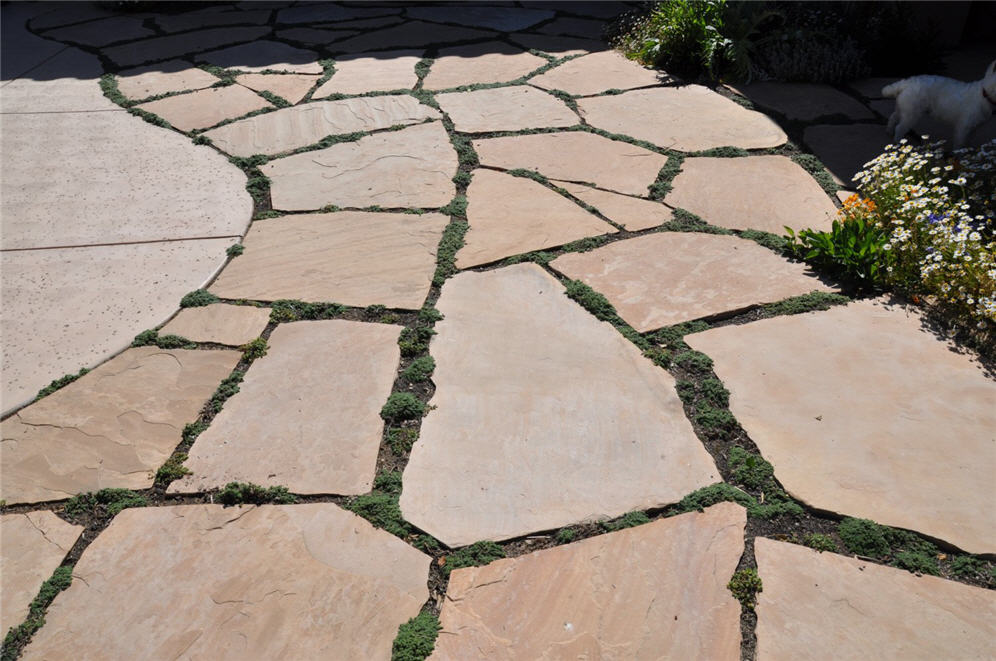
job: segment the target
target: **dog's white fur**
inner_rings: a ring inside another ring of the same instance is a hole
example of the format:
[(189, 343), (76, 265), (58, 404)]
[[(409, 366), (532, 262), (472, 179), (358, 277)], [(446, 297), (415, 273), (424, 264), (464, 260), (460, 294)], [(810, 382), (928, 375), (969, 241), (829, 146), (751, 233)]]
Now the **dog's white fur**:
[(996, 60), (988, 68), (983, 79), (970, 83), (933, 75), (922, 75), (904, 79), (891, 84), (882, 89), (883, 96), (896, 98), (895, 110), (889, 119), (887, 128), (896, 142), (908, 133), (926, 112), (954, 128), (953, 145), (955, 149), (963, 147), (971, 131), (993, 115), (995, 106), (989, 99), (996, 101)]

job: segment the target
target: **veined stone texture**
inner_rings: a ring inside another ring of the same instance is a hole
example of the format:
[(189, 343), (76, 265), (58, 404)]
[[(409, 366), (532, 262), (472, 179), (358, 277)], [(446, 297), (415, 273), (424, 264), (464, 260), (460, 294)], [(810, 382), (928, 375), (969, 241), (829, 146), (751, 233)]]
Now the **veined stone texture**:
[(380, 411), (392, 390), (400, 358), (398, 326), (341, 320), (295, 322), (278, 326), (268, 339), (268, 353), (254, 362), (239, 390), (195, 442), (184, 465), (193, 473), (169, 485), (169, 493), (203, 492), (236, 481), (270, 486), (283, 485), (296, 494), (360, 494), (371, 490), (383, 428)]
[(423, 54), (423, 50), (406, 50), (357, 55), (346, 55), (335, 58), (335, 71), (331, 78), (316, 91), (314, 98), (320, 98), (333, 94), (358, 94), (374, 91), (409, 90), (414, 87), (418, 79), (415, 69)]
[(142, 40), (102, 49), (102, 54), (119, 66), (132, 66), (148, 62), (166, 60), (194, 52), (204, 51), (224, 45), (256, 40), (270, 32), (270, 27), (238, 27), (214, 28)]
[(757, 105), (773, 109), (790, 119), (810, 122), (821, 117), (832, 115), (843, 115), (852, 120), (868, 120), (874, 117), (867, 107), (852, 97), (828, 85), (805, 83), (758, 82), (747, 85), (728, 86), (736, 92), (748, 98)]
[(686, 336), (686, 343), (714, 359), (716, 373), (731, 391), (730, 410), (774, 467), (775, 475), (792, 495), (817, 508), (868, 519), (887, 525), (914, 530), (945, 541), (971, 553), (993, 553), (996, 516), (991, 506), (996, 500), (996, 449), (993, 445), (993, 431), (996, 427), (996, 384), (967, 356), (958, 354), (924, 328), (920, 314), (876, 300), (858, 302), (826, 311), (763, 320), (746, 325), (724, 327)]
[(775, 147), (785, 143), (788, 137), (775, 122), (761, 113), (749, 110), (705, 87), (697, 85), (636, 90), (617, 95), (580, 99), (578, 103), (581, 114), (590, 125), (609, 131), (648, 141), (660, 147), (683, 151), (704, 150), (724, 146), (732, 146), (746, 149)]
[(238, 83), (255, 91), (259, 92), (266, 91), (284, 99), (293, 105), (300, 102), (317, 82), (320, 77), (310, 74), (243, 74), (238, 77)]
[(477, 169), (467, 191), (469, 228), (462, 247), (457, 254), (456, 264), (457, 268), (467, 268), (495, 261), (509, 256), (561, 245), (582, 238), (616, 232), (615, 228), (599, 219), (568, 199), (531, 180), (484, 169)]
[(472, 91), (439, 94), (436, 98), (442, 108), (451, 118), (457, 131), (466, 132), (513, 131), (534, 128), (559, 127), (571, 126), (579, 123), (578, 117), (563, 101), (532, 87), (523, 85)]
[(233, 351), (162, 350), (156, 347), (131, 348), (72, 383), (2, 422), (2, 478), (0, 497), (11, 504), (62, 499), (80, 493), (114, 487), (138, 489), (152, 487), (154, 474), (180, 442), (183, 425), (195, 420), (203, 404), (239, 361), (240, 353)]
[(659, 226), (671, 220), (673, 216), (672, 210), (659, 202), (632, 197), (577, 184), (565, 183), (561, 186), (572, 195), (595, 208), (606, 217), (630, 231), (639, 231)]
[(666, 156), (620, 141), (615, 141), (586, 132), (573, 131), (567, 132), (504, 137), (475, 140), (472, 145), (477, 152), (482, 165), (510, 169), (522, 168), (535, 170), (550, 178), (563, 181), (586, 182), (608, 189), (639, 196), (645, 195), (667, 160)]
[(264, 40), (258, 40), (252, 42), (202, 54), (196, 58), (201, 61), (224, 68), (256, 73), (268, 70), (306, 74), (323, 74), (323, 66), (317, 62), (319, 56), (313, 51), (299, 49), (280, 42)]
[(198, 342), (212, 342), (233, 346), (240, 346), (260, 336), (267, 325), (270, 313), (269, 309), (243, 305), (212, 304), (207, 306), (181, 309), (178, 315), (160, 330), (160, 335), (173, 334)]
[(363, 132), (399, 125), (417, 123), (430, 118), (435, 119), (441, 116), (437, 110), (419, 103), (416, 99), (406, 94), (309, 103), (243, 119), (217, 128), (205, 133), (218, 148), (232, 155), (246, 157), (256, 154), (273, 155), (314, 144), (329, 135)]
[(126, 70), (117, 74), (116, 80), (119, 91), (129, 99), (138, 100), (173, 92), (202, 89), (217, 83), (220, 79), (200, 68), (192, 67), (189, 63), (178, 60)]
[(0, 630), (6, 631), (20, 624), (28, 616), (30, 604), (37, 594), (43, 582), (49, 578), (69, 552), (83, 531), (83, 526), (68, 524), (48, 509), (20, 514), (8, 514), (0, 517), (0, 537), (3, 543), (0, 547), (0, 590), (3, 594), (2, 605), (0, 609)]
[(207, 128), (227, 119), (235, 118), (260, 109), (274, 107), (269, 102), (245, 87), (232, 85), (219, 88), (204, 89), (187, 94), (169, 97), (137, 105), (136, 108), (158, 115), (182, 131)]
[(551, 266), (572, 279), (581, 280), (607, 297), (622, 318), (641, 333), (682, 322), (738, 310), (816, 291), (832, 291), (828, 286), (809, 274), (806, 265), (787, 261), (757, 243), (736, 237), (696, 233), (661, 232), (615, 242), (589, 252), (564, 254), (553, 261)]
[(526, 29), (540, 22), (553, 17), (555, 12), (543, 9), (523, 9), (504, 7), (470, 6), (449, 6), (445, 7), (413, 6), (406, 11), (406, 15), (419, 20), (436, 21), (497, 30), (507, 32)]
[(410, 21), (402, 24), (371, 31), (335, 43), (332, 51), (357, 52), (382, 49), (423, 47), (433, 44), (448, 42), (454, 42), (491, 37), (495, 33), (476, 29), (436, 24), (418, 21)]
[(416, 215), (350, 211), (335, 213), (284, 216), (254, 223), (244, 241), (245, 253), (230, 263), (211, 287), (212, 292), (222, 297), (267, 300), (292, 299), (319, 302), (334, 302), (356, 306), (379, 304), (394, 308), (419, 309), (428, 294), (435, 265), (436, 249), (449, 218), (435, 213)]
[(545, 59), (501, 42), (488, 42), (481, 44), (475, 44), (441, 49), (424, 81), (425, 89), (438, 90), (473, 84), (510, 82), (536, 70), (547, 63)]
[(453, 548), (483, 539), (503, 539), (580, 522), (618, 516), (631, 510), (662, 506), (719, 479), (714, 462), (694, 434), (677, 397), (673, 378), (650, 362), (606, 322), (600, 322), (565, 296), (563, 287), (536, 264), (520, 264), (492, 271), (460, 273), (446, 282), (436, 307), (445, 315), (429, 348), (437, 364), (433, 379), (437, 389), (406, 468), (400, 505), (406, 519)]
[(353, 142), (340, 144), (321, 150), (294, 155), (265, 164), (260, 168), (271, 180), (271, 196), (273, 208), (283, 210), (313, 210), (332, 204), (340, 207), (439, 208), (449, 203), (457, 191), (452, 181), (459, 162), (441, 122), (431, 122), (388, 133), (370, 135)]
[(672, 181), (673, 190), (665, 199), (667, 204), (697, 214), (710, 224), (739, 230), (750, 229), (761, 230), (781, 235), (786, 225), (796, 230), (808, 228), (829, 231), (838, 209), (823, 189), (806, 171), (786, 157), (777, 155), (760, 155), (736, 158), (700, 157), (684, 159), (681, 172)]
[[(386, 532), (374, 528), (364, 520), (329, 503), (225, 508), (213, 504), (128, 509), (120, 513), (87, 549), (75, 567), (73, 584), (57, 597), (46, 613), (46, 624), (25, 649), (23, 658), (208, 658), (221, 660), (338, 658), (357, 661), (389, 657), (398, 626), (417, 614), (428, 596), (427, 581), (430, 558)], [(109, 599), (107, 595), (128, 595), (127, 599)]]
[(916, 576), (906, 571), (828, 552), (821, 553), (799, 545), (758, 537), (755, 541), (755, 554), (764, 590), (757, 595), (757, 661), (788, 659), (800, 661), (826, 659), (828, 649), (835, 659), (857, 661), (870, 658), (930, 661), (937, 659), (992, 659), (996, 648), (996, 592), (930, 576)]
[(529, 83), (545, 89), (558, 89), (573, 95), (588, 95), (597, 94), (610, 89), (628, 89), (655, 85), (673, 80), (665, 73), (646, 68), (613, 50), (609, 50), (573, 59), (531, 79)]
[(726, 587), (744, 549), (745, 509), (732, 503), (720, 503), (700, 513), (693, 512), (510, 559), (502, 559), (485, 566), (456, 569), (452, 573), (441, 613), (441, 628), (432, 659), (480, 659), (505, 660), (561, 658), (616, 659), (704, 659), (737, 661), (740, 657), (740, 606)]

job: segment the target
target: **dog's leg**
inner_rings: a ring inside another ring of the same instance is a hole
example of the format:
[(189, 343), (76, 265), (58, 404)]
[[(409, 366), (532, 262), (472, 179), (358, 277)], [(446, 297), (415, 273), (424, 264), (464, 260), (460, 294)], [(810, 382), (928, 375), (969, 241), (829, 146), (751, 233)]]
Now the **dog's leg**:
[(897, 107), (892, 113), (888, 120), (886, 131), (891, 135), (894, 131), (899, 120), (900, 115)]
[(916, 116), (909, 113), (902, 115), (895, 129), (893, 136), (894, 141), (898, 142), (901, 139), (911, 130), (916, 122), (920, 118)]
[(955, 150), (960, 149), (964, 146), (971, 131), (970, 125), (964, 122), (960, 122), (956, 125), (953, 136), (952, 147)]

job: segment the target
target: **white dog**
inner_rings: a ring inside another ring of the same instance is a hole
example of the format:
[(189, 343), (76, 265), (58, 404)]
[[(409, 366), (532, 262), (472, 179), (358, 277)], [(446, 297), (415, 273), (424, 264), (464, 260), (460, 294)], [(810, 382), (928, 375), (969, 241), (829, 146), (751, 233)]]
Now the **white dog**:
[(927, 113), (954, 128), (953, 145), (955, 149), (962, 148), (972, 130), (992, 116), (996, 107), (996, 60), (988, 68), (983, 79), (970, 83), (933, 75), (922, 75), (904, 79), (891, 84), (882, 89), (883, 96), (896, 98), (895, 110), (889, 119), (887, 128), (895, 141), (899, 140)]

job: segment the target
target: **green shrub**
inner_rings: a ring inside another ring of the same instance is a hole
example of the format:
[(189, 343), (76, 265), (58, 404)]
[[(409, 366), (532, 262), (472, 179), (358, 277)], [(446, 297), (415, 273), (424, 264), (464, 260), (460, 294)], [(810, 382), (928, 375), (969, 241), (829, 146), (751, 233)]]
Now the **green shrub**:
[(763, 590), (762, 582), (755, 569), (743, 569), (735, 573), (728, 584), (728, 588), (737, 600), (741, 602), (742, 606), (747, 609), (753, 609), (756, 604), (756, 595)]
[(790, 228), (786, 227), (790, 254), (809, 263), (816, 269), (840, 280), (857, 291), (874, 291), (884, 284), (893, 259), (886, 245), (889, 237), (882, 228), (860, 213), (847, 218), (833, 220), (831, 232), (804, 229), (797, 234)]
[(423, 612), (400, 626), (396, 638), (393, 643), (391, 661), (424, 661), (433, 651), (435, 641), (441, 628), (439, 621), (435, 616), (427, 612)]
[(250, 361), (260, 358), (266, 355), (268, 350), (268, 346), (267, 342), (264, 338), (260, 337), (254, 339), (238, 348), (243, 352), (243, 359)]
[(555, 536), (555, 539), (558, 544), (566, 544), (575, 540), (577, 536), (577, 532), (574, 528), (566, 527), (558, 530)]
[(838, 533), (848, 550), (854, 553), (871, 557), (880, 557), (889, 553), (890, 548), (885, 536), (885, 528), (869, 520), (856, 518), (845, 518), (838, 525)]
[(264, 487), (250, 483), (230, 482), (218, 493), (218, 501), (225, 505), (274, 503), (279, 504), (292, 504), (297, 502), (297, 498), (289, 492), (287, 488), (283, 486)]
[(763, 309), (766, 316), (771, 316), (801, 314), (806, 312), (827, 310), (834, 306), (849, 303), (850, 299), (843, 295), (825, 292), (813, 292), (808, 294), (790, 298), (776, 303), (765, 305)]
[(410, 528), (404, 520), (398, 502), (398, 495), (374, 490), (372, 493), (359, 496), (346, 505), (346, 508), (367, 520), (373, 525), (401, 538), (405, 538), (410, 532)]
[(389, 422), (394, 422), (419, 418), (423, 416), (425, 412), (425, 405), (416, 397), (413, 394), (405, 392), (396, 392), (391, 394), (381, 411), (381, 417)]
[(676, 505), (676, 509), (680, 512), (702, 511), (706, 508), (721, 502), (735, 502), (747, 508), (756, 505), (756, 500), (749, 494), (726, 483), (718, 483), (700, 489), (686, 496)]
[(711, 372), (713, 365), (713, 361), (706, 355), (696, 351), (682, 351), (675, 356), (673, 362), (680, 367), (692, 373), (703, 375)]
[(615, 531), (627, 528), (639, 526), (650, 522), (650, 518), (642, 511), (630, 512), (615, 520), (604, 522), (600, 525), (607, 531)]
[(136, 507), (144, 507), (148, 505), (147, 499), (142, 495), (130, 490), (121, 488), (106, 488), (95, 492), (85, 493), (74, 496), (68, 500), (64, 507), (64, 512), (72, 521), (88, 515), (99, 517), (106, 516), (113, 517), (124, 509)]
[(406, 328), (402, 330), (399, 336), (399, 346), (402, 356), (407, 357), (412, 357), (427, 351), (431, 338), (437, 333), (429, 327)]
[(729, 403), (729, 392), (719, 380), (714, 378), (709, 378), (702, 380), (699, 387), (701, 394), (714, 405), (721, 407), (726, 407)]
[(773, 466), (759, 455), (749, 452), (738, 446), (733, 446), (729, 452), (729, 463), (733, 478), (739, 483), (749, 488), (759, 489), (769, 484), (773, 478)]
[(416, 358), (402, 373), (402, 377), (412, 383), (425, 381), (430, 377), (434, 370), (435, 366), (435, 360), (430, 356), (427, 355)]
[(601, 320), (606, 320), (610, 321), (616, 319), (616, 312), (614, 308), (604, 296), (594, 290), (586, 284), (578, 280), (571, 280), (566, 285), (566, 292), (569, 297), (577, 302), (597, 318)]
[(155, 481), (161, 484), (168, 484), (192, 472), (182, 464), (187, 458), (187, 453), (178, 453), (167, 460), (157, 471)]
[(445, 229), (437, 250), (437, 266), (433, 278), (433, 286), (441, 287), (445, 279), (456, 273), (455, 260), (456, 253), (464, 244), (464, 237), (469, 227), (467, 220), (454, 220)]
[(924, 553), (905, 551), (900, 551), (895, 554), (893, 566), (907, 570), (911, 572), (932, 575), (939, 575), (939, 570), (936, 556)]
[(374, 481), (374, 490), (380, 491), (391, 494), (400, 494), (402, 489), (402, 475), (400, 471), (384, 471), (377, 474)]
[(679, 380), (676, 384), (676, 389), (681, 400), (687, 404), (693, 404), (697, 390), (694, 382), (687, 380)]
[(480, 541), (468, 546), (457, 550), (447, 556), (443, 569), (444, 575), (448, 576), (452, 570), (465, 567), (484, 565), (507, 556), (503, 548), (492, 541)]
[(39, 391), (36, 398), (42, 398), (68, 385), (88, 373), (90, 370), (86, 368), (82, 368), (75, 374), (68, 374), (53, 381), (47, 386)]
[(2, 661), (13, 661), (19, 657), (23, 648), (30, 640), (33, 635), (45, 622), (45, 611), (57, 595), (71, 585), (73, 566), (59, 566), (50, 578), (42, 584), (36, 597), (30, 602), (27, 620), (21, 624), (8, 630), (2, 642)]
[(181, 308), (206, 306), (219, 301), (218, 297), (204, 289), (199, 289), (188, 293), (181, 299), (180, 304)]
[(393, 453), (399, 457), (411, 451), (414, 443), (418, 438), (418, 429), (407, 427), (396, 427), (388, 429), (388, 443)]
[(336, 318), (345, 311), (345, 307), (335, 303), (308, 303), (296, 300), (281, 299), (273, 302), (271, 306), (270, 322), (281, 323), (302, 320), (322, 320)]
[(207, 405), (208, 410), (214, 413), (218, 413), (222, 408), (226, 400), (240, 391), (239, 385), (242, 381), (244, 377), (244, 371), (239, 370), (235, 370), (230, 376), (223, 380), (212, 396)]
[(809, 547), (820, 552), (836, 550), (836, 544), (833, 539), (833, 538), (828, 535), (817, 533), (813, 533), (805, 536), (804, 540), (804, 544)]
[(230, 257), (236, 257), (242, 255), (244, 252), (244, 245), (239, 243), (229, 246), (226, 250), (226, 254)]

